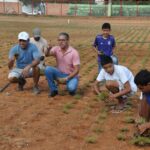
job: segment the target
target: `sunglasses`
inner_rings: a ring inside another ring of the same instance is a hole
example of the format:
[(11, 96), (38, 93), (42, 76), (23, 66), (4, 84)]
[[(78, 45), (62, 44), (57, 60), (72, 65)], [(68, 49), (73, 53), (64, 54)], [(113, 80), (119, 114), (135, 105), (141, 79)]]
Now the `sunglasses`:
[(19, 42), (26, 42), (28, 41), (24, 40), (20, 39)]

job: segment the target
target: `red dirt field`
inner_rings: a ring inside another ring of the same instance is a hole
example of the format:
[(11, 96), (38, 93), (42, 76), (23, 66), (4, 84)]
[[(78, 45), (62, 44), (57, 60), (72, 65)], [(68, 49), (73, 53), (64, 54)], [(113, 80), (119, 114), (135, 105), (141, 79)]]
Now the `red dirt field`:
[[(40, 95), (36, 96), (32, 94), (32, 79), (28, 79), (28, 81), (23, 92), (17, 92), (16, 90), (17, 84), (10, 85), (3, 93), (0, 93), (0, 150), (149, 150), (149, 147), (137, 147), (131, 143), (133, 135), (135, 131), (135, 124), (129, 124), (125, 123), (126, 117), (138, 118), (138, 101), (139, 92), (132, 99), (132, 107), (124, 112), (117, 114), (113, 114), (106, 108), (108, 108), (103, 101), (98, 101), (96, 96), (92, 91), (92, 85), (97, 74), (97, 67), (96, 56), (91, 47), (93, 41), (95, 37), (101, 30), (100, 25), (104, 22), (110, 22), (112, 25), (112, 34), (116, 37), (117, 47), (115, 53), (119, 58), (119, 63), (128, 67), (132, 70), (134, 74), (139, 70), (143, 68), (149, 69), (150, 61), (150, 18), (96, 18), (88, 17), (84, 18), (66, 17), (62, 18), (58, 17), (50, 17), (0, 16), (0, 88), (7, 83), (7, 78), (8, 70), (7, 66), (9, 49), (17, 42), (17, 34), (21, 31), (28, 31), (31, 36), (33, 27), (41, 27), (43, 36), (55, 46), (57, 43), (57, 37), (58, 33), (64, 31), (69, 33), (71, 37), (71, 44), (79, 51), (81, 59), (81, 65), (79, 89), (77, 95), (73, 97), (69, 96), (64, 87), (60, 86), (60, 95), (54, 98), (48, 98), (48, 94), (49, 90), (44, 76), (41, 77), (39, 84), (42, 91)], [(126, 128), (130, 131), (125, 133), (126, 141), (119, 141), (117, 138), (121, 128)], [(55, 66), (55, 62), (54, 58), (50, 57), (46, 59), (47, 65)], [(70, 24), (68, 24), (68, 19), (70, 19)]]

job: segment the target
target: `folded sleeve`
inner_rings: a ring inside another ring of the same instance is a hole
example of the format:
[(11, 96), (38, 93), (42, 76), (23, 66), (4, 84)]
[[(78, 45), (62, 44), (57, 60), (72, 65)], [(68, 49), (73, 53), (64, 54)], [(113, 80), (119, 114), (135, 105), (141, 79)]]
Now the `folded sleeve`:
[(80, 59), (79, 54), (76, 50), (76, 52), (74, 52), (73, 57), (73, 61), (72, 59), (73, 62), (74, 67), (76, 65), (80, 65)]
[(14, 47), (10, 49), (9, 54), (8, 58), (9, 56), (9, 59), (13, 59), (15, 54), (19, 53), (18, 52), (18, 46), (14, 46)]

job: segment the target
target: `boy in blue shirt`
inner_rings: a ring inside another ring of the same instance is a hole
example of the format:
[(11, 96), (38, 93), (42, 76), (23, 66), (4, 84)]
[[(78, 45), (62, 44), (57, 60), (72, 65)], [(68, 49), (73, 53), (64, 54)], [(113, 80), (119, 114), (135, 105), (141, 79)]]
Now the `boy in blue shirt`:
[(111, 25), (108, 23), (104, 23), (102, 26), (102, 34), (97, 35), (95, 39), (94, 44), (93, 43), (94, 48), (98, 55), (98, 63), (99, 69), (98, 67), (99, 73), (102, 68), (101, 63), (101, 55), (103, 55), (110, 56), (112, 59), (114, 64), (118, 64), (118, 60), (116, 56), (112, 54), (114, 53), (113, 52), (116, 46), (115, 37), (114, 39), (113, 35), (110, 35), (111, 29)]
[(142, 117), (148, 122), (138, 126), (139, 128), (140, 134), (142, 134), (149, 129), (150, 129), (150, 72), (147, 70), (142, 70), (138, 73), (136, 74), (138, 75), (136, 75), (134, 80), (136, 84), (141, 91), (142, 92), (141, 95), (140, 99), (142, 100), (140, 102), (139, 115)]
[[(18, 90), (21, 91), (22, 91), (24, 86), (26, 82), (25, 78), (31, 77), (32, 75), (34, 83), (33, 91), (35, 94), (39, 94), (40, 92), (38, 86), (38, 84), (40, 73), (38, 66), (38, 65), (40, 61), (40, 56), (41, 56), (36, 46), (33, 44), (29, 42), (29, 34), (26, 32), (20, 32), (18, 36), (18, 38), (19, 44), (16, 45), (10, 50), (9, 57), (8, 67), (10, 71), (8, 78), (10, 82), (17, 82), (18, 84)], [(14, 64), (16, 61), (16, 66), (14, 69)]]

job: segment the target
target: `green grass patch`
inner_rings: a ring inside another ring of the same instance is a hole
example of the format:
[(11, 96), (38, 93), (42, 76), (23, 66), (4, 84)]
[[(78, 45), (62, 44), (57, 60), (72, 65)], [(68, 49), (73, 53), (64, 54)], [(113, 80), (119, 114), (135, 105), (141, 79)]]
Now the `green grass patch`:
[(134, 124), (135, 123), (135, 119), (132, 117), (126, 117), (124, 121), (125, 123)]
[(103, 132), (104, 130), (103, 129), (99, 127), (95, 127), (95, 129), (94, 127), (92, 131), (95, 133), (99, 134)]
[(105, 112), (103, 112), (98, 115), (98, 120), (105, 119), (107, 118), (107, 113)]
[(146, 119), (142, 117), (141, 117), (137, 119), (136, 122), (139, 126), (140, 125), (146, 123)]
[(64, 113), (68, 114), (70, 109), (74, 108), (74, 103), (72, 102), (68, 102), (70, 103), (66, 103), (63, 107), (63, 113)]
[(126, 139), (125, 135), (121, 133), (120, 132), (117, 136), (117, 139), (120, 141), (125, 141)]
[(97, 136), (93, 135), (89, 136), (85, 138), (86, 143), (88, 143), (93, 144), (97, 142)]
[(120, 132), (124, 133), (129, 132), (129, 129), (127, 128), (122, 128), (121, 127)]
[(150, 145), (150, 137), (145, 137), (137, 136), (139, 137), (134, 137), (131, 142), (131, 143), (135, 145), (142, 146)]
[(98, 100), (102, 101), (106, 101), (109, 97), (109, 96), (108, 92), (101, 92), (98, 96)]

